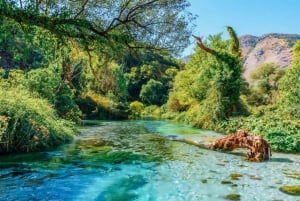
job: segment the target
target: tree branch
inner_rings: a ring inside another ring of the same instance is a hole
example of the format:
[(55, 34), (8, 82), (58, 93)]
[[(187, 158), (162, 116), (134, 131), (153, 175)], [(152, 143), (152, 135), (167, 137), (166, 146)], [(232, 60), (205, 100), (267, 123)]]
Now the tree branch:
[(82, 5), (80, 11), (75, 15), (74, 19), (78, 18), (83, 12), (85, 9), (85, 7), (89, 1), (90, 0), (85, 0)]
[(199, 47), (206, 52), (213, 55), (216, 55), (216, 51), (213, 50), (209, 48), (204, 45), (201, 38), (197, 36), (193, 35), (192, 36), (196, 39), (197, 43), (198, 47)]
[[(21, 9), (15, 8), (11, 6), (6, 3), (3, 3), (3, 7), (0, 3), (0, 16), (4, 16), (11, 19), (15, 20), (16, 22), (34, 25), (48, 30), (53, 33), (61, 36), (65, 36), (73, 38), (86, 39), (95, 39), (100, 36), (101, 37), (106, 37), (106, 32), (101, 31), (95, 28), (92, 23), (88, 21), (83, 19), (63, 18), (41, 15), (38, 13), (25, 11)], [(88, 30), (89, 32), (85, 33), (77, 31), (75, 31), (75, 28), (80, 28), (83, 30)]]

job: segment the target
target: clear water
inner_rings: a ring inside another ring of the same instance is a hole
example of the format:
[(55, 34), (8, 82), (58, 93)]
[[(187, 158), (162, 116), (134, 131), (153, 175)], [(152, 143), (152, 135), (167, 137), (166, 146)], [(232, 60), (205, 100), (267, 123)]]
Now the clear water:
[[(69, 200), (80, 201), (84, 200), (99, 201), (215, 201), (229, 200), (228, 194), (235, 194), (240, 196), (240, 200), (247, 201), (271, 201), (280, 200), (289, 201), (300, 200), (300, 197), (288, 195), (278, 190), (283, 185), (300, 185), (300, 155), (274, 154), (271, 161), (260, 163), (253, 163), (244, 161), (243, 150), (239, 150), (231, 154), (202, 149), (185, 143), (168, 140), (170, 136), (176, 136), (209, 142), (220, 136), (220, 134), (180, 125), (157, 121), (123, 121), (121, 122), (100, 122), (99, 125), (84, 128), (79, 136), (72, 143), (53, 150), (35, 153), (4, 156), (0, 156), (0, 200), (40, 201), (45, 200), (50, 201)], [(238, 178), (232, 178), (231, 174), (241, 174)]]

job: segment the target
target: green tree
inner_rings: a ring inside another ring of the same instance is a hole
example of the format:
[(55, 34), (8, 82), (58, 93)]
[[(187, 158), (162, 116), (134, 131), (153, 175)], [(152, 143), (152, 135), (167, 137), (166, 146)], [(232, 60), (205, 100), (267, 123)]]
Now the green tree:
[(15, 20), (17, 22), (32, 26), (36, 26), (49, 31), (61, 39), (66, 38), (72, 38), (80, 42), (88, 50), (96, 46), (99, 46), (98, 50), (104, 53), (109, 49), (113, 49), (115, 52), (123, 49), (140, 48), (149, 48), (158, 49), (162, 48), (178, 52), (182, 50), (189, 42), (190, 31), (189, 22), (195, 18), (183, 10), (190, 5), (186, 0), (170, 0), (166, 1), (156, 0), (139, 0), (135, 1), (129, 0), (117, 0), (113, 1), (99, 0), (75, 1), (58, 1), (54, 0), (46, 1), (8, 0), (0, 0), (0, 16)]
[[(38, 40), (35, 35), (37, 30), (36, 29), (28, 30), (24, 27), (22, 27), (18, 24), (12, 20), (8, 20), (0, 17), (0, 67), (4, 68), (8, 71), (14, 68), (25, 70), (33, 69), (47, 66), (46, 65), (46, 61), (45, 56), (42, 49), (38, 45)], [(23, 33), (26, 32), (26, 34)]]
[(164, 86), (161, 82), (151, 79), (146, 83), (146, 84), (142, 86), (142, 88), (140, 92), (140, 97), (143, 102), (149, 105), (161, 105), (166, 102), (167, 94)]
[(296, 117), (300, 117), (299, 111), (300, 97), (300, 45), (300, 41), (296, 42), (293, 48), (293, 57), (291, 66), (286, 71), (285, 75), (279, 80), (278, 85), (279, 90), (280, 94), (280, 105), (285, 108), (283, 110), (288, 111), (289, 115)]
[[(139, 51), (139, 55), (135, 55), (138, 57), (133, 58), (131, 62), (129, 62), (125, 69), (129, 69), (126, 74), (128, 84), (129, 100), (131, 101), (138, 100), (142, 101), (139, 96), (143, 85), (147, 84), (147, 82), (151, 79), (161, 82), (165, 86), (162, 92), (164, 95), (168, 95), (168, 90), (172, 87), (174, 78), (177, 73), (184, 65), (177, 60), (171, 57), (170, 54), (163, 52), (155, 52), (147, 50), (145, 51)], [(130, 60), (128, 56), (126, 61)]]
[(247, 100), (250, 105), (254, 105), (256, 106), (263, 105), (267, 105), (275, 102), (277, 97), (278, 80), (284, 75), (285, 71), (284, 69), (277, 65), (273, 63), (265, 63), (267, 64), (262, 64), (255, 69), (250, 75), (251, 80), (250, 89), (250, 94), (248, 94)]
[(175, 80), (175, 83), (168, 102), (169, 107), (179, 111), (186, 110), (187, 114), (187, 118), (192, 118), (188, 121), (200, 127), (205, 127), (210, 128), (220, 121), (234, 115), (241, 114), (243, 108), (240, 102), (240, 92), (243, 81), (242, 76), (242, 68), (238, 40), (234, 31), (230, 26), (227, 29), (230, 35), (231, 39), (225, 41), (221, 39), (221, 34), (214, 36), (209, 36), (208, 41), (204, 45), (200, 37), (196, 37), (198, 48), (187, 65), (186, 70), (179, 72)]

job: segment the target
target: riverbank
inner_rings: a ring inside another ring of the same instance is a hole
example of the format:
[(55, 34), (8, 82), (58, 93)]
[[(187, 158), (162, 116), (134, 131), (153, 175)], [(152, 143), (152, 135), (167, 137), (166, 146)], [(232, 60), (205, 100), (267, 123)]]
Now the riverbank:
[(70, 142), (76, 134), (75, 124), (69, 121), (59, 118), (56, 114), (52, 106), (46, 100), (34, 97), (30, 93), (23, 89), (4, 90), (0, 89), (0, 154), (22, 152), (27, 152), (41, 150)]
[(222, 121), (217, 122), (214, 124), (207, 125), (206, 127), (200, 127), (197, 123), (197, 116), (186, 112), (181, 112), (177, 113), (173, 112), (169, 112), (163, 107), (157, 107), (152, 106), (144, 108), (140, 115), (145, 118), (162, 119), (183, 124), (190, 125), (196, 128), (201, 128), (211, 130), (225, 134), (225, 135), (237, 132), (239, 130), (243, 130), (247, 132), (262, 136), (266, 140), (269, 142), (273, 151), (288, 153), (300, 153), (300, 120), (297, 115), (293, 115), (293, 109), (286, 108), (266, 107), (257, 108), (256, 110), (252, 111), (252, 115), (244, 116), (232, 117)]

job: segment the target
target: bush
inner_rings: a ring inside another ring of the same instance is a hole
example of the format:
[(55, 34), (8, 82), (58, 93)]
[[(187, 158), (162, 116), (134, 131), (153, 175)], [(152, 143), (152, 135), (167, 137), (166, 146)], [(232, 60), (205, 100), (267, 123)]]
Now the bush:
[(144, 85), (143, 85), (139, 95), (142, 101), (147, 104), (152, 105), (159, 105), (159, 106), (165, 103), (167, 99), (166, 92), (167, 94), (166, 89), (160, 81), (156, 81), (156, 80), (151, 79)]
[(64, 83), (62, 83), (59, 91), (56, 95), (55, 97), (54, 104), (56, 111), (59, 116), (59, 117), (79, 123), (81, 120), (82, 114), (78, 106), (74, 100), (75, 94), (74, 96), (75, 90), (70, 89), (70, 86)]
[(27, 72), (25, 77), (22, 81), (22, 84), (31, 92), (36, 92), (43, 98), (47, 98), (50, 102), (54, 102), (55, 98), (55, 94), (59, 85), (61, 81), (60, 72), (59, 68), (51, 67), (47, 67), (49, 68), (43, 68), (31, 70), (32, 71)]
[(275, 107), (261, 107), (258, 111), (250, 116), (241, 118), (231, 118), (225, 121), (220, 122), (213, 130), (219, 131), (225, 133), (231, 133), (235, 132), (239, 129), (242, 129), (248, 132), (256, 134), (262, 136), (269, 142), (271, 146), (273, 151), (292, 152), (300, 152), (300, 132), (299, 134), (300, 126), (300, 119), (294, 119), (284, 115), (283, 111)]
[(96, 93), (92, 91), (88, 91), (80, 96), (76, 101), (79, 107), (86, 119), (126, 119), (128, 115), (127, 112), (128, 108), (126, 105), (127, 103), (120, 102), (114, 101), (111, 99), (102, 95)]
[(45, 100), (32, 97), (26, 90), (14, 89), (5, 89), (7, 90), (0, 89), (0, 153), (13, 152), (20, 152), (37, 150), (61, 144), (71, 140), (75, 133), (75, 130), (72, 123), (58, 118), (55, 114), (55, 112), (50, 104)]
[(79, 109), (74, 100), (75, 96), (76, 89), (73, 89), (67, 84), (61, 80), (61, 71), (58, 67), (51, 66), (51, 67), (40, 69), (30, 70), (32, 71), (28, 72), (23, 80), (23, 84), (30, 92), (39, 94), (39, 96), (46, 99), (55, 106), (55, 109), (58, 115), (63, 118), (69, 120), (79, 123), (82, 115)]
[(141, 114), (144, 107), (143, 103), (142, 103), (138, 101), (134, 101), (130, 103), (129, 106), (130, 114), (130, 118), (137, 118), (141, 117)]

